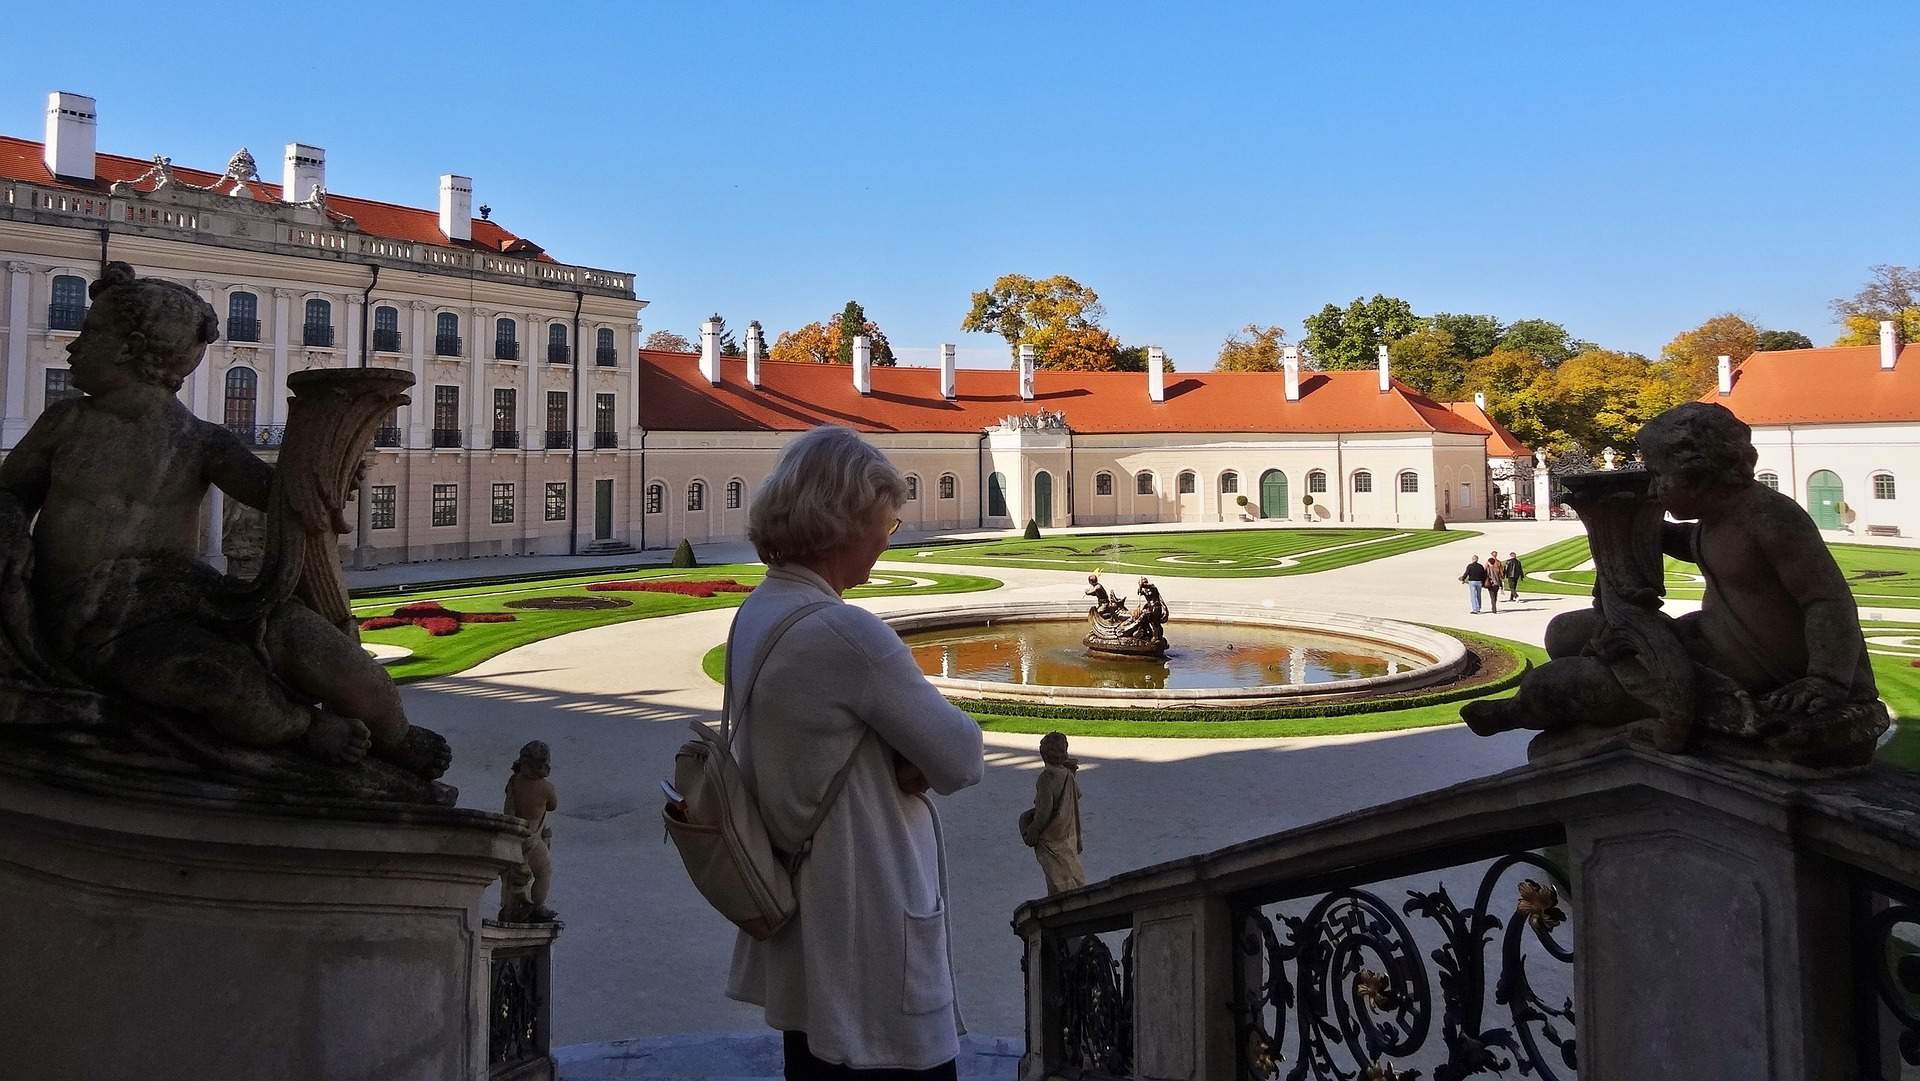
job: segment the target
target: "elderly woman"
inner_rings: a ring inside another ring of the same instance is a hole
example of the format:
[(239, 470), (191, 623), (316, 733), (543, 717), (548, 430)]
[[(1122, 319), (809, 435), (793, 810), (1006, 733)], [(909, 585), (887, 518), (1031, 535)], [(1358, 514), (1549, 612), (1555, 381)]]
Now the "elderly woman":
[(767, 1023), (785, 1034), (786, 1078), (841, 1078), (881, 1069), (890, 1077), (953, 1077), (962, 1027), (951, 967), (944, 857), (939, 821), (927, 789), (945, 795), (979, 782), (983, 771), (982, 734), (973, 720), (934, 692), (901, 639), (873, 614), (839, 600), (845, 590), (864, 583), (897, 524), (905, 483), (886, 458), (848, 429), (822, 426), (789, 445), (752, 506), (748, 534), (770, 571), (738, 611), (727, 677), (737, 702), (752, 658), (778, 623), (803, 606), (827, 600), (831, 604), (804, 616), (778, 641), (761, 670), (734, 745), (776, 846), (793, 851), (840, 768), (852, 761), (843, 789), (823, 820), (794, 881), (799, 914), (766, 942), (740, 935), (728, 983), (728, 996), (764, 1006)]

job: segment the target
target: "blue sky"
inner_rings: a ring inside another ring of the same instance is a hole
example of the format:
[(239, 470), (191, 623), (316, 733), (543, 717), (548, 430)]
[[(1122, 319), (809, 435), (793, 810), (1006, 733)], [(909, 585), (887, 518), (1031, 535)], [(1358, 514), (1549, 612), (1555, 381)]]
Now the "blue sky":
[(1282, 323), (1297, 340), (1304, 315), (1375, 291), (1405, 296), (1418, 309), (1557, 319), (1579, 337), (1652, 355), (1673, 334), (1725, 309), (1826, 342), (1835, 334), (1826, 301), (1856, 289), (1873, 263), (1920, 263), (1920, 178), (1913, 134), (1920, 31), (1909, 6), (1634, 4), (993, 5), (359, 5), (89, 5), (85, 18), (14, 20), (0, 83), (0, 132), (39, 138), (46, 91), (67, 88), (100, 99), (100, 149), (217, 169), (244, 144), (276, 180), (281, 146), (297, 139), (327, 148), (330, 190), (432, 206), (440, 172), (466, 172), (499, 221), (566, 260), (636, 272), (644, 326), (692, 334), (709, 311), (777, 333), (860, 300), (909, 362), (929, 363), (939, 342), (960, 342), (963, 364), (1005, 364), (1000, 339), (958, 332), (971, 293), (1003, 273), (1069, 274), (1097, 289), (1123, 342), (1164, 345), (1182, 370), (1209, 367), (1223, 337), (1246, 322)]

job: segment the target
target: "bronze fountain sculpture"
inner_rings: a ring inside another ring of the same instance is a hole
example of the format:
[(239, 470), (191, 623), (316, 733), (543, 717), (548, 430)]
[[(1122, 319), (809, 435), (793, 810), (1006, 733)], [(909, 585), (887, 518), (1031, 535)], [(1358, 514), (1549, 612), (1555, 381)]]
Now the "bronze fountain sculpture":
[(1117, 656), (1155, 658), (1164, 657), (1170, 648), (1163, 631), (1170, 614), (1157, 588), (1144, 576), (1139, 581), (1139, 609), (1129, 612), (1126, 597), (1110, 593), (1094, 574), (1089, 576), (1089, 587), (1084, 593), (1095, 600), (1088, 613), (1091, 629), (1083, 641), (1087, 648), (1098, 653)]

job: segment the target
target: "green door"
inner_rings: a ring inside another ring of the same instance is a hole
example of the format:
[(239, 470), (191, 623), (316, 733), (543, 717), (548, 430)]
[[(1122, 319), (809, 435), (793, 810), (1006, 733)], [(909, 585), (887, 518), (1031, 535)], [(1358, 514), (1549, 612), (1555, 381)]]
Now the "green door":
[(1808, 483), (1808, 509), (1816, 525), (1823, 529), (1840, 529), (1845, 526), (1840, 510), (1843, 500), (1843, 486), (1839, 477), (1831, 471), (1821, 470), (1812, 475)]
[(595, 481), (595, 526), (594, 535), (596, 540), (611, 539), (613, 525), (613, 481), (609, 479), (601, 479)]
[(1286, 475), (1278, 470), (1269, 470), (1262, 475), (1260, 482), (1260, 509), (1262, 518), (1285, 518), (1288, 514), (1288, 485)]
[(1033, 515), (1037, 524), (1042, 527), (1051, 527), (1052, 495), (1053, 484), (1050, 473), (1041, 470), (1034, 478), (1034, 508)]

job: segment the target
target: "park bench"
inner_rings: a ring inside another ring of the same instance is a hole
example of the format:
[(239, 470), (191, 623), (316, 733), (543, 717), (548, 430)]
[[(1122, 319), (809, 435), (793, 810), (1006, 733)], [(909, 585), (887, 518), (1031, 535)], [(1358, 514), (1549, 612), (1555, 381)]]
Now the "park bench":
[(1900, 535), (1900, 527), (1892, 525), (1868, 525), (1865, 531), (1868, 536), (1886, 536), (1895, 537)]

